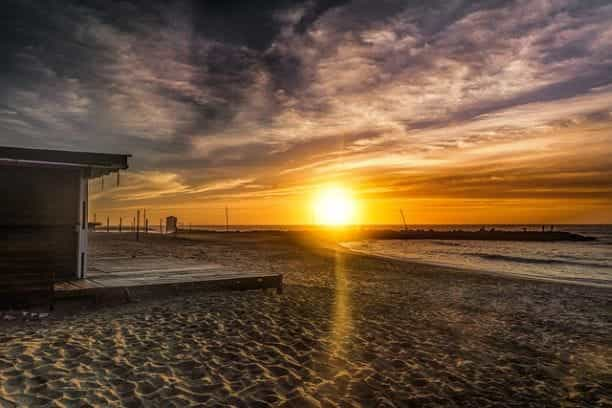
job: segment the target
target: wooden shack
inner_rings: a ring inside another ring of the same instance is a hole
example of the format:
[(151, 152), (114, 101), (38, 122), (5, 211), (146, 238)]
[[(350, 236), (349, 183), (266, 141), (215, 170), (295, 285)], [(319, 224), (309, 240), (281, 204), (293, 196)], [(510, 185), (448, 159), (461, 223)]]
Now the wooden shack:
[(176, 233), (177, 231), (178, 220), (177, 217), (173, 216), (168, 216), (166, 219), (166, 233)]
[(2, 197), (0, 204), (0, 304), (12, 303), (26, 295), (46, 291), (53, 282), (85, 278), (87, 271), (88, 180), (128, 168), (128, 155), (17, 148), (13, 147), (0, 147), (0, 193)]

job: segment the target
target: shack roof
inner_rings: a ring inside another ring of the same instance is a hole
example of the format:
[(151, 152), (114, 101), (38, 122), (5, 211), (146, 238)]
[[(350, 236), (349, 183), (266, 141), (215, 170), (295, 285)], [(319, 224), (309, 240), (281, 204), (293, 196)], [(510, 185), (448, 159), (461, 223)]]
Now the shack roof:
[(130, 154), (113, 154), (69, 151), (8, 147), (0, 146), (0, 165), (47, 167), (73, 167), (90, 169), (87, 176), (91, 178), (101, 176), (115, 171), (127, 169)]

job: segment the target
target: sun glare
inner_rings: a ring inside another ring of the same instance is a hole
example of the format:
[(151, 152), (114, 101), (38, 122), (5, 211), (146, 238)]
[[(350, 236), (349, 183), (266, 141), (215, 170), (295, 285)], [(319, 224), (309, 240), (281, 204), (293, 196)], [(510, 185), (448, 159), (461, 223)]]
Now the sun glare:
[(315, 221), (317, 224), (335, 226), (345, 225), (354, 222), (355, 210), (355, 201), (348, 190), (340, 187), (327, 187), (321, 189), (315, 197), (313, 205), (314, 209)]

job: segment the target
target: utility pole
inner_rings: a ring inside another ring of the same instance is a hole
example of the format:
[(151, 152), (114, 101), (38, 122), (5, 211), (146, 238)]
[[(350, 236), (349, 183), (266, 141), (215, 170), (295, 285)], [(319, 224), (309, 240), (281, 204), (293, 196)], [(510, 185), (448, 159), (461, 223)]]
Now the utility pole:
[(120, 217), (119, 220), (119, 231), (121, 234), (122, 230), (122, 217)]
[(96, 213), (94, 213), (93, 228), (94, 233), (96, 229)]
[(107, 232), (110, 232), (109, 217), (108, 215), (107, 217), (106, 224), (106, 228)]
[(143, 218), (143, 223), (145, 228), (144, 232), (147, 233), (148, 233), (148, 224), (146, 212), (146, 208), (142, 211), (144, 211)]
[(227, 206), (225, 206), (225, 212), (226, 228), (226, 232), (230, 231), (229, 230), (229, 211)]
[(159, 230), (160, 234), (163, 234), (162, 223), (162, 219), (160, 218), (159, 226)]
[(136, 223), (136, 240), (139, 241), (139, 235), (140, 213), (140, 209), (137, 210)]

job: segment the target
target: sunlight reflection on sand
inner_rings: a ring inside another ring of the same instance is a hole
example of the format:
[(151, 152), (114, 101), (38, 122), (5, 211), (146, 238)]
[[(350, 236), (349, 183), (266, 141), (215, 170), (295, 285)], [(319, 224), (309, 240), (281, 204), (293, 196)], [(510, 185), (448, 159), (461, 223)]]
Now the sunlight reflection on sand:
[(344, 256), (341, 252), (336, 252), (335, 257), (335, 278), (336, 282), (335, 289), (335, 298), (332, 325), (331, 340), (331, 354), (335, 357), (340, 357), (345, 350), (346, 343), (351, 334), (351, 314), (349, 290), (346, 270)]

